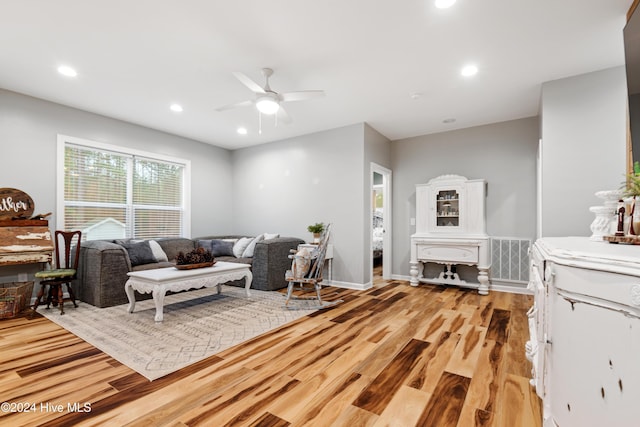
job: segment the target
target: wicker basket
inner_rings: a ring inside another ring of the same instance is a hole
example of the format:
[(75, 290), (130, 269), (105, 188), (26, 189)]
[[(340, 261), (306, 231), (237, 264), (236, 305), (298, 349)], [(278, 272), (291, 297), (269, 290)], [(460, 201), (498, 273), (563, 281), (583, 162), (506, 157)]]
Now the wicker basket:
[(20, 312), (26, 308), (31, 298), (34, 283), (32, 280), (28, 282), (12, 282), (0, 284), (0, 319), (11, 318), (17, 316)]

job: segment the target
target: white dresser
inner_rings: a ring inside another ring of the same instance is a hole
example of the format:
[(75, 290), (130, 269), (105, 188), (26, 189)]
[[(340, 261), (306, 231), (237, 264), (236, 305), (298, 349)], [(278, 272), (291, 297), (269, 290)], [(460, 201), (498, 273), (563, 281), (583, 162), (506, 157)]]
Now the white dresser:
[(530, 339), (526, 347), (527, 356), (533, 363), (532, 382), (543, 401), (544, 426), (640, 426), (640, 246), (619, 245), (591, 241), (586, 237), (568, 237), (564, 238), (544, 238), (537, 241), (532, 249), (529, 288), (535, 292), (535, 301), (529, 312)]
[[(419, 282), (456, 285), (477, 288), (480, 294), (488, 294), (489, 270), (491, 263), (489, 248), (489, 238), (486, 232), (485, 200), (486, 196), (486, 182), (482, 180), (470, 180), (462, 176), (454, 175), (445, 175), (432, 179), (428, 183), (416, 185), (416, 233), (411, 236), (410, 282), (411, 286), (417, 286)], [(460, 278), (454, 267), (458, 264), (476, 266), (479, 270), (477, 283), (468, 283)], [(428, 262), (444, 265), (443, 270), (438, 276), (429, 278), (423, 276), (424, 266)]]

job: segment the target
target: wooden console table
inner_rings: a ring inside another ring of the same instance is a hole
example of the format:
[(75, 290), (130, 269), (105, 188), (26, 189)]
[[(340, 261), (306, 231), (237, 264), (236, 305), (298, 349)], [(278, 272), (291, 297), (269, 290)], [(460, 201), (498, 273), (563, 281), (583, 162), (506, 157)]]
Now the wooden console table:
[(49, 229), (47, 220), (0, 220), (0, 266), (40, 263), (51, 263), (54, 248)]

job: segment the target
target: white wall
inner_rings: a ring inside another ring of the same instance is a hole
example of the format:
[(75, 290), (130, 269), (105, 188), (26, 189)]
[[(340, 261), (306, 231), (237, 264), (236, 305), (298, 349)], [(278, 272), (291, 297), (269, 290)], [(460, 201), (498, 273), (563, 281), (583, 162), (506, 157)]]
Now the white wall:
[[(231, 191), (231, 167), (230, 152), (224, 149), (132, 124), (0, 89), (0, 140), (3, 163), (0, 169), (0, 187), (9, 187), (23, 190), (34, 199), (36, 213), (56, 212), (56, 154), (57, 134), (61, 134), (183, 158), (191, 161), (192, 177), (192, 207), (191, 228), (193, 236), (232, 232)], [(12, 276), (14, 268), (4, 267), (0, 271), (0, 278), (7, 272)], [(55, 215), (49, 218), (50, 229), (55, 227)]]
[(626, 170), (626, 108), (627, 96), (624, 66), (609, 69), (545, 83), (542, 88), (541, 116), (543, 148), (542, 157), (542, 236), (591, 236), (590, 225), (595, 217), (589, 210), (590, 206), (602, 205), (602, 201), (594, 196), (595, 191), (618, 189), (623, 181)]
[(298, 237), (309, 240), (313, 237), (307, 230), (307, 225), (318, 222), (332, 223), (332, 241), (334, 245), (333, 276), (335, 281), (359, 284), (365, 283), (363, 254), (364, 228), (362, 212), (364, 208), (363, 123), (341, 128), (233, 151), (234, 230), (236, 233), (254, 235), (266, 232)]
[(488, 186), (486, 204), (487, 232), (490, 236), (534, 238), (536, 230), (536, 155), (539, 136), (538, 117), (523, 119), (400, 140), (392, 142), (393, 195), (393, 255), (393, 274), (407, 276), (409, 272), (410, 248), (410, 237), (415, 231), (415, 226), (410, 225), (411, 218), (415, 218), (415, 184), (424, 183), (435, 177), (445, 174), (457, 174), (472, 179), (486, 179)]

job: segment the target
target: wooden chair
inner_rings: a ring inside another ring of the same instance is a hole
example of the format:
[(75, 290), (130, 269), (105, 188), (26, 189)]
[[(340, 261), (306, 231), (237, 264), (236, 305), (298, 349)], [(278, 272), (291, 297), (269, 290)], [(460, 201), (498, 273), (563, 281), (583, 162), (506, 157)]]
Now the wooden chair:
[(74, 231), (70, 232), (62, 231), (55, 231), (55, 269), (36, 272), (35, 277), (40, 279), (40, 288), (33, 309), (35, 312), (45, 294), (45, 287), (50, 286), (46, 297), (47, 307), (48, 310), (51, 304), (60, 306), (60, 314), (64, 314), (64, 309), (63, 305), (64, 299), (63, 285), (66, 284), (67, 291), (69, 295), (69, 300), (73, 301), (74, 307), (78, 307), (72, 287), (71, 282), (76, 279), (80, 252), (82, 231)]
[[(292, 264), (292, 269), (285, 272), (285, 279), (288, 283), (287, 293), (285, 305), (288, 309), (320, 309), (327, 308), (342, 302), (342, 300), (322, 301), (321, 291), (323, 278), (323, 270), (328, 242), (330, 236), (331, 224), (328, 224), (320, 239), (320, 243), (312, 255), (312, 263), (308, 273), (302, 277), (296, 277), (299, 275), (294, 272), (295, 268), (295, 255), (290, 255), (289, 258), (294, 260)], [(295, 296), (293, 293), (295, 284), (299, 284), (299, 289), (304, 292), (315, 290), (315, 296)], [(291, 300), (316, 300), (317, 304), (313, 305), (289, 305)], [(295, 253), (296, 249), (290, 252)], [(307, 286), (312, 284), (312, 287)]]

